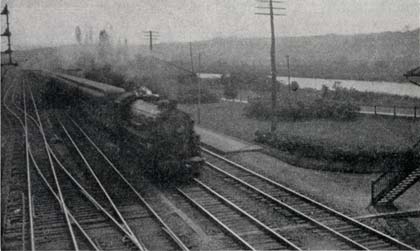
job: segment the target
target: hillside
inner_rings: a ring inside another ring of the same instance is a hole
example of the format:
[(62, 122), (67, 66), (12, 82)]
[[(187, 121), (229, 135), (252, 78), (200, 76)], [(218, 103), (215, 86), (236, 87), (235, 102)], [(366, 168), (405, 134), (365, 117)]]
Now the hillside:
[[(285, 65), (285, 54), (290, 55), (291, 68), (294, 75), (303, 77), (338, 78), (348, 79), (373, 80), (403, 81), (402, 73), (420, 64), (420, 29), (411, 31), (403, 32), (389, 32), (370, 34), (346, 35), (330, 35), (299, 37), (283, 37), (277, 38), (277, 56), (279, 73), (283, 75), (287, 73)], [(269, 64), (269, 56), (270, 42), (269, 38), (229, 38), (197, 42), (193, 43), (194, 51), (203, 53), (203, 66), (209, 71), (225, 71), (226, 64), (231, 65), (247, 64), (266, 68)], [(156, 50), (172, 60), (189, 61), (189, 43), (169, 43), (156, 45)]]
[[(420, 65), (420, 29), (404, 32), (388, 32), (369, 34), (345, 35), (336, 35), (332, 34), (319, 36), (293, 37), (277, 37), (277, 59), (279, 75), (287, 75), (285, 60), (286, 54), (290, 55), (290, 63), (292, 75), (299, 77), (309, 77), (343, 79), (395, 81), (405, 81), (403, 74), (408, 70)], [(202, 71), (219, 73), (237, 71), (248, 71), (252, 70), (270, 72), (269, 59), (270, 42), (269, 38), (218, 38), (213, 40), (193, 42), (196, 66), (198, 52), (202, 53)], [(39, 65), (70, 67), (71, 63), (77, 61), (83, 51), (89, 51), (91, 55), (95, 54), (95, 45), (90, 45), (81, 50), (77, 45), (54, 48), (37, 49), (23, 52), (17, 52), (17, 57), (21, 54), (28, 58), (32, 59), (30, 65), (40, 68)], [(190, 69), (189, 43), (161, 43), (154, 46), (153, 55)], [(128, 54), (132, 60), (139, 54), (143, 56), (151, 55), (147, 46), (128, 46)], [(147, 68), (154, 67), (149, 64)], [(177, 71), (176, 67), (170, 69)], [(124, 63), (119, 59), (119, 64)]]

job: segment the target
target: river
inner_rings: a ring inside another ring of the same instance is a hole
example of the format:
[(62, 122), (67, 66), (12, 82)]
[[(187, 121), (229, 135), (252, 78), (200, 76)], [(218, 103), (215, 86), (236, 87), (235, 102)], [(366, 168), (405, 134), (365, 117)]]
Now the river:
[[(326, 85), (331, 89), (335, 83), (339, 83), (339, 86), (350, 89), (353, 88), (359, 91), (368, 91), (373, 92), (390, 94), (420, 98), (420, 87), (410, 83), (383, 82), (377, 81), (369, 81), (347, 80), (329, 79), (309, 78), (291, 77), (291, 81), (297, 81), (300, 88), (311, 88), (321, 90), (322, 85)], [(223, 74), (199, 73), (200, 77), (204, 79), (216, 79), (220, 78)], [(287, 83), (287, 76), (280, 76), (276, 78), (282, 82)]]
[[(410, 83), (383, 82), (375, 81), (368, 81), (346, 80), (323, 79), (313, 78), (307, 78), (291, 77), (291, 81), (294, 81), (298, 82), (300, 88), (312, 88), (320, 90), (324, 84), (331, 89), (335, 83), (339, 83), (339, 86), (350, 89), (353, 88), (359, 91), (368, 91), (382, 93), (393, 94), (397, 95), (415, 97), (420, 98), (420, 87)], [(280, 76), (276, 79), (284, 83), (287, 83), (287, 77)]]

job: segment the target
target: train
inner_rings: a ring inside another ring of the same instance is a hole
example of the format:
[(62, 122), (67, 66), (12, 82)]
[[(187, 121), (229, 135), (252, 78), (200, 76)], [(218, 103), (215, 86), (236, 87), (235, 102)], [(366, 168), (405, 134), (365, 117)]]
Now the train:
[(162, 98), (144, 87), (129, 92), (122, 88), (62, 73), (40, 71), (36, 73), (48, 78), (46, 86), (45, 97), (46, 102), (60, 108), (66, 107), (84, 119), (88, 119), (103, 130), (110, 132), (110, 141), (117, 146), (114, 151), (129, 153), (135, 157), (135, 163), (129, 173), (135, 174), (139, 170), (157, 180), (166, 182), (174, 181), (185, 181), (198, 176), (204, 161), (201, 156), (199, 135), (194, 132), (194, 122), (188, 114), (178, 109), (176, 102)]

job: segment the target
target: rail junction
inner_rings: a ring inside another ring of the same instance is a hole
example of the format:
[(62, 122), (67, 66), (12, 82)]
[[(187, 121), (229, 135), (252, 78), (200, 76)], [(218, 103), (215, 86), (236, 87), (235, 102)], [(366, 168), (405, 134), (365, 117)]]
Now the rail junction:
[[(7, 134), (8, 146), (3, 168), (8, 179), (8, 195), (3, 216), (2, 248), (6, 250), (26, 249), (35, 250), (112, 250), (193, 250), (205, 248), (212, 249), (261, 250), (345, 249), (356, 250), (414, 250), (415, 248), (251, 170), (203, 146), (202, 153), (206, 160), (201, 175), (186, 185), (155, 188), (149, 181), (134, 182), (132, 177), (120, 170), (120, 166), (130, 164), (115, 159), (98, 137), (98, 128), (93, 128), (68, 114), (53, 110), (42, 110), (33, 80), (24, 75), (22, 81), (10, 83), (2, 90), (2, 123)], [(196, 231), (202, 234), (187, 234)]]

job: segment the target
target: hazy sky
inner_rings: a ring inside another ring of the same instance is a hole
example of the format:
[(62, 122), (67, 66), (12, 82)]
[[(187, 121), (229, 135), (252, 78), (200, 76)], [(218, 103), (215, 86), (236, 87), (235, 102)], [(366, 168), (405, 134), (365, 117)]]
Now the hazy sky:
[[(254, 16), (255, 6), (262, 6), (267, 5), (253, 0), (97, 0), (10, 0), (1, 2), (1, 7), (8, 3), (11, 14), (11, 27), (13, 35), (12, 39), (15, 47), (31, 45), (53, 45), (74, 43), (75, 39), (74, 32), (76, 24), (80, 26), (83, 33), (91, 27), (97, 40), (99, 29), (108, 28), (111, 32), (115, 40), (127, 38), (130, 43), (145, 43), (142, 31), (151, 29), (159, 31), (161, 35), (160, 41), (191, 41), (220, 37), (236, 36), (241, 37), (264, 37), (269, 36), (269, 20), (267, 16)], [(402, 30), (407, 24), (411, 29), (420, 27), (420, 0), (286, 0), (284, 4), (275, 4), (281, 7), (286, 7), (286, 17), (276, 17), (276, 36), (295, 36), (334, 33), (344, 34)], [(4, 17), (2, 17), (2, 29), (4, 29)]]

